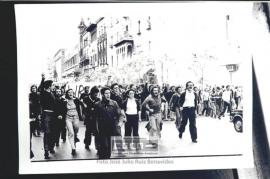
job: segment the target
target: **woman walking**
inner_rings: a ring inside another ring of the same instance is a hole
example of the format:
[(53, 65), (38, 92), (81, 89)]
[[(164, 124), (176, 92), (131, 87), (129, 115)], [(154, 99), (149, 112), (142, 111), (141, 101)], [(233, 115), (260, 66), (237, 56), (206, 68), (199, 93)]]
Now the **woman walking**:
[(72, 149), (72, 153), (70, 154), (75, 155), (76, 153), (76, 142), (79, 142), (79, 139), (76, 137), (79, 129), (79, 121), (83, 119), (82, 118), (80, 106), (84, 108), (84, 104), (78, 99), (74, 97), (74, 93), (72, 89), (68, 89), (70, 90), (67, 90), (66, 95), (65, 107), (66, 125), (68, 132), (68, 138)]
[(135, 93), (136, 92), (132, 89), (131, 89), (126, 92), (128, 98), (123, 102), (122, 107), (123, 112), (126, 114), (127, 121), (125, 124), (125, 136), (139, 136), (138, 134), (138, 130), (139, 122), (141, 119), (141, 111), (140, 102), (134, 97)]
[(134, 147), (131, 147), (131, 143), (135, 146), (135, 149), (139, 149), (137, 146), (139, 142), (138, 135), (139, 137), (138, 131), (139, 125), (139, 121), (141, 121), (141, 109), (140, 102), (139, 100), (135, 98), (135, 91), (134, 89), (130, 89), (126, 92), (127, 98), (123, 103), (121, 109), (122, 107), (122, 112), (125, 113), (126, 117), (125, 130), (125, 138), (127, 145), (128, 143), (128, 148), (134, 148)]

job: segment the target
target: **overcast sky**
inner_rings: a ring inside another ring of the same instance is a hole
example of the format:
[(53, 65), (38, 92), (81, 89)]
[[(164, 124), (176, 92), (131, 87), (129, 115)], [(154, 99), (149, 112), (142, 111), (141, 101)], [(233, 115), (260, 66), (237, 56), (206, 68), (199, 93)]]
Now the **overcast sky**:
[[(195, 3), (178, 3), (138, 4), (63, 4), (41, 4), (15, 5), (17, 36), (18, 62), (18, 74), (23, 73), (27, 73), (26, 79), (35, 83), (39, 82), (41, 73), (47, 69), (47, 58), (53, 56), (59, 48), (70, 48), (75, 46), (79, 41), (79, 32), (78, 28), (81, 18), (85, 19), (88, 17), (95, 19), (101, 16), (146, 16), (156, 17), (160, 16), (167, 20), (166, 23), (172, 26), (175, 25), (175, 29), (161, 29), (168, 32), (161, 39), (171, 42), (165, 46), (171, 53), (179, 54), (179, 49), (184, 48), (196, 48), (201, 49), (208, 45), (218, 44), (226, 39), (225, 22), (226, 15), (230, 14), (230, 21), (232, 30), (231, 35), (237, 37), (240, 41), (245, 42), (244, 36), (242, 35), (246, 27), (247, 21), (247, 15), (251, 13), (252, 2), (241, 3), (231, 2), (233, 3), (217, 2), (197, 2)], [(233, 26), (243, 22), (243, 25), (233, 29)]]

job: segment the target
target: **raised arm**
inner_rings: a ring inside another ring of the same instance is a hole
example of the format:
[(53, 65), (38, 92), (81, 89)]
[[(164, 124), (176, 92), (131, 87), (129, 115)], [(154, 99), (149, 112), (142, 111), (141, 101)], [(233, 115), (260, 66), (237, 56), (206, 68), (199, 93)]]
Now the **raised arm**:
[(44, 88), (45, 75), (43, 73), (42, 75), (42, 79), (40, 84), (38, 88), (39, 93), (40, 92), (43, 92)]

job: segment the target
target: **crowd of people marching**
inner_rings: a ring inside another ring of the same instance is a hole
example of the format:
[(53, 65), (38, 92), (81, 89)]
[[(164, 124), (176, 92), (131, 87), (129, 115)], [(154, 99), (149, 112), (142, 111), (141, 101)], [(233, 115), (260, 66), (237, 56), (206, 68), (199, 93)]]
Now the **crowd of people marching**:
[[(165, 85), (161, 86), (146, 83), (137, 86), (133, 84), (125, 86), (115, 83), (110, 85), (89, 87), (85, 85), (84, 92), (78, 98), (74, 96), (74, 91), (70, 89), (65, 90), (65, 86), (55, 86), (51, 80), (45, 80), (45, 76), (42, 74), (42, 80), (39, 86), (35, 85), (31, 86), (29, 97), (30, 109), (30, 136), (40, 136), (43, 132), (44, 158), (49, 159), (51, 154), (55, 154), (55, 147), (59, 147), (60, 139), (65, 143), (67, 138), (71, 147), (71, 154), (76, 156), (76, 143), (81, 141), (77, 136), (79, 129), (79, 122), (83, 120), (86, 127), (84, 142), (86, 151), (91, 149), (89, 148), (93, 138), (99, 159), (111, 158), (111, 153), (112, 137), (122, 137), (121, 128), (124, 128), (124, 137), (139, 137), (139, 121), (148, 121), (146, 128), (149, 133), (149, 141), (155, 148), (157, 145), (157, 140), (161, 137), (161, 133), (163, 121), (170, 120), (175, 121), (176, 127), (179, 133), (179, 138), (181, 139), (188, 121), (192, 142), (197, 143), (197, 138), (196, 117), (201, 115), (219, 119), (223, 118), (226, 111), (230, 113), (232, 109), (241, 109), (242, 91), (241, 87), (223, 86), (207, 87), (202, 90), (197, 87), (189, 80), (185, 86), (171, 86)], [(31, 158), (35, 157), (30, 145)], [(121, 147), (118, 147), (119, 153), (121, 153)]]

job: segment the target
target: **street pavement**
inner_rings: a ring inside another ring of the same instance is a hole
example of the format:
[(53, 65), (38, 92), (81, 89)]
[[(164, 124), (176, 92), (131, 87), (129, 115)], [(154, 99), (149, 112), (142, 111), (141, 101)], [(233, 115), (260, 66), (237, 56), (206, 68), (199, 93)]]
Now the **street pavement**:
[[(220, 119), (200, 116), (197, 119), (197, 123), (198, 143), (192, 143), (189, 131), (189, 124), (187, 124), (185, 133), (183, 133), (182, 139), (179, 139), (177, 130), (174, 121), (163, 121), (163, 128), (161, 132), (161, 138), (158, 145), (158, 153), (154, 154), (149, 154), (141, 153), (129, 155), (130, 154), (122, 155), (113, 155), (112, 158), (116, 158), (151, 157), (163, 157), (189, 156), (222, 155), (241, 154), (244, 146), (243, 144), (244, 140), (243, 133), (239, 133), (234, 130), (233, 124), (229, 120), (229, 116), (226, 116)], [(70, 160), (75, 159), (79, 160), (90, 159), (98, 159), (93, 141), (90, 147), (90, 150), (86, 150), (83, 143), (85, 130), (85, 127), (81, 121), (78, 136), (81, 141), (77, 143), (76, 148), (77, 154), (74, 156), (71, 155), (71, 149), (67, 136), (67, 141), (64, 143), (61, 139), (59, 147), (55, 147), (56, 154), (50, 154), (50, 160)], [(43, 137), (38, 137), (32, 136), (32, 150), (35, 156), (31, 161), (44, 161)], [(139, 133), (140, 137), (148, 138), (148, 133), (145, 126), (148, 123), (144, 121), (139, 123)], [(125, 134), (123, 130), (121, 134)]]

